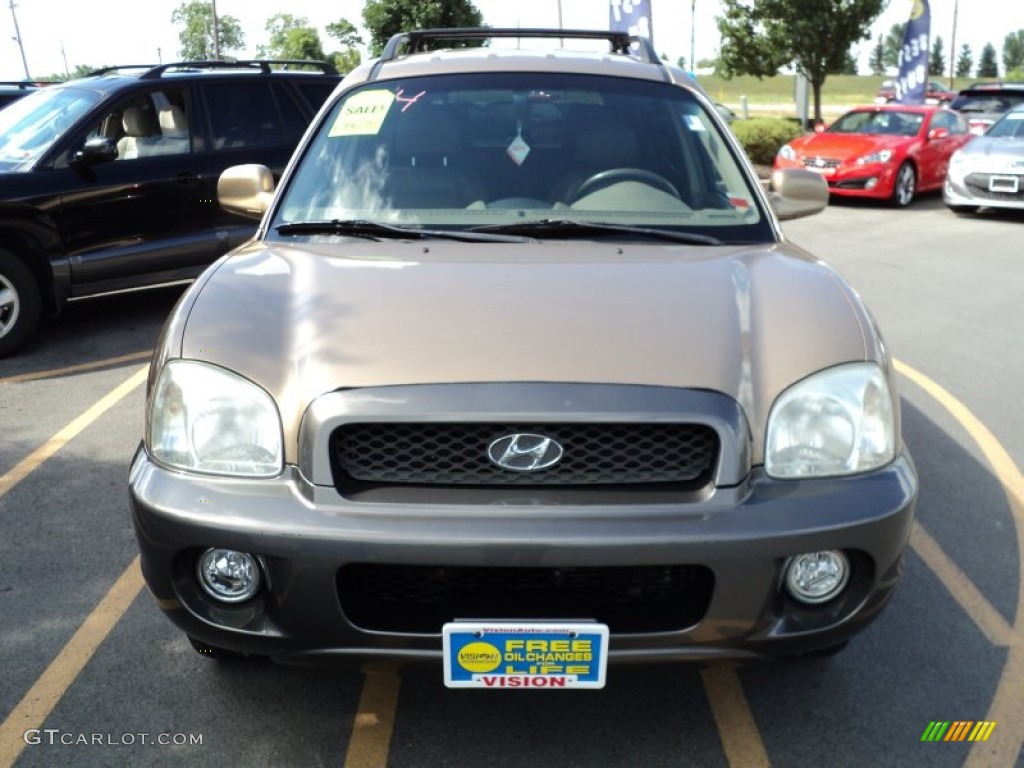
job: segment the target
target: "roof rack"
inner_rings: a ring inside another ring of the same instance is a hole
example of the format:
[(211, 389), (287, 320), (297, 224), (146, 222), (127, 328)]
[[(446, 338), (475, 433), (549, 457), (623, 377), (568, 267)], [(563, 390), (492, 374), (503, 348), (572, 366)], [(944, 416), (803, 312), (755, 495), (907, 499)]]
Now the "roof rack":
[(637, 47), (646, 62), (663, 66), (650, 39), (621, 31), (565, 29), (470, 27), (472, 28), (423, 29), (395, 34), (389, 40), (368, 78), (374, 79), (382, 65), (397, 58), (403, 53), (414, 54), (429, 50), (427, 43), (446, 40), (484, 40), (498, 38), (592, 39), (609, 41), (612, 52), (631, 55)]
[(296, 59), (268, 60), (239, 60), (235, 61), (215, 60), (199, 60), (175, 62), (156, 65), (149, 64), (141, 65), (123, 65), (113, 66), (90, 72), (91, 77), (129, 69), (142, 69), (146, 70), (139, 78), (144, 80), (159, 79), (164, 73), (174, 71), (193, 71), (207, 69), (255, 69), (267, 75), (275, 69), (312, 68), (326, 75), (337, 75), (338, 71), (333, 65), (325, 61)]

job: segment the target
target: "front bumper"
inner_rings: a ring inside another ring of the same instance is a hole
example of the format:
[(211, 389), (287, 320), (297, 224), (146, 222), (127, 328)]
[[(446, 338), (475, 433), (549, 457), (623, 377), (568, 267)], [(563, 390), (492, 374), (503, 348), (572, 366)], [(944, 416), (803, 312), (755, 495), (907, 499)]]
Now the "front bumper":
[(966, 208), (983, 207), (1017, 210), (1024, 209), (1024, 175), (1012, 173), (994, 173), (988, 170), (973, 170), (968, 172), (948, 173), (943, 188), (943, 200), (946, 205), (953, 208), (962, 207)]
[[(774, 481), (756, 469), (738, 486), (710, 489), (682, 503), (554, 505), (524, 498), (509, 504), (422, 505), (354, 502), (341, 497), (334, 488), (312, 485), (293, 467), (272, 481), (202, 477), (169, 471), (155, 464), (140, 446), (130, 471), (130, 496), (145, 578), (159, 606), (187, 634), (217, 647), (295, 662), (350, 655), (441, 659), (441, 622), (428, 630), (390, 629), (347, 617), (341, 596), (343, 565), (426, 566), (433, 572), (447, 568), (479, 574), (482, 569), (546, 569), (550, 572), (618, 566), (695, 566), (712, 577), (698, 614), (671, 631), (618, 631), (611, 620), (611, 661), (740, 658), (797, 654), (837, 645), (864, 627), (887, 602), (900, 577), (903, 553), (912, 525), (917, 486), (913, 464), (905, 452), (886, 468), (861, 476), (803, 481)], [(254, 553), (264, 567), (265, 587), (255, 598), (236, 606), (216, 602), (200, 589), (195, 574), (196, 557), (211, 545)], [(850, 583), (840, 596), (821, 606), (801, 605), (782, 588), (784, 564), (792, 555), (828, 549), (844, 549), (854, 565)], [(484, 600), (475, 614), (447, 618), (530, 618), (530, 604), (516, 606), (517, 616), (503, 616)], [(607, 620), (601, 616), (564, 615), (559, 618)]]

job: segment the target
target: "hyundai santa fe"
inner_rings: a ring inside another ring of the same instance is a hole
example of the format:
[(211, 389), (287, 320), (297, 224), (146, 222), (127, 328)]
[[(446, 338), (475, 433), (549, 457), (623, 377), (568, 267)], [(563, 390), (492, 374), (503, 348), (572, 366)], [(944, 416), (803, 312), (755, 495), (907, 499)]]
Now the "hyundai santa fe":
[(374, 655), (434, 660), (449, 687), (600, 687), (616, 661), (779, 657), (836, 651), (880, 613), (898, 583), (918, 492), (915, 470), (902, 440), (894, 368), (875, 323), (855, 291), (828, 266), (785, 240), (778, 221), (823, 210), (829, 194), (820, 175), (801, 169), (779, 171), (766, 192), (735, 138), (692, 77), (660, 61), (648, 42), (616, 32), (464, 29), (402, 32), (374, 59), (348, 75), (308, 132), (279, 183), (258, 164), (228, 169), (217, 186), (221, 206), (261, 221), (255, 238), (212, 265), (187, 291), (165, 325), (149, 374), (145, 434), (130, 469), (130, 492), (144, 575), (159, 605), (200, 651), (211, 656), (260, 655), (291, 663)]

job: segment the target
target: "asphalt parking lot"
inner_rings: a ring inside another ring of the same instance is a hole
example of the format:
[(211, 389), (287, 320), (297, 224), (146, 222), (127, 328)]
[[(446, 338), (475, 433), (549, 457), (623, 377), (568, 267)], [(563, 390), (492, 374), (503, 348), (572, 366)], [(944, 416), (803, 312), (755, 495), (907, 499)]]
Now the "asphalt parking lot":
[[(164, 618), (141, 584), (126, 492), (127, 468), (142, 433), (145, 360), (181, 287), (76, 302), (23, 353), (0, 365), (0, 766), (237, 764), (381, 766), (543, 765), (746, 766), (820, 764), (840, 766), (1008, 766), (1024, 764), (1024, 616), (1021, 585), (1024, 520), (1024, 414), (1019, 383), (1024, 380), (1022, 215), (956, 217), (932, 195), (901, 211), (875, 205), (834, 204), (821, 215), (786, 224), (787, 236), (836, 267), (864, 297), (879, 322), (900, 371), (904, 432), (921, 476), (921, 497), (902, 584), (888, 610), (842, 653), (830, 659), (756, 664), (611, 666), (603, 691), (448, 691), (442, 685), (440, 665), (371, 662), (324, 669), (281, 667), (262, 662), (219, 664), (199, 656)], [(933, 722), (995, 723), (987, 741), (922, 741)]]

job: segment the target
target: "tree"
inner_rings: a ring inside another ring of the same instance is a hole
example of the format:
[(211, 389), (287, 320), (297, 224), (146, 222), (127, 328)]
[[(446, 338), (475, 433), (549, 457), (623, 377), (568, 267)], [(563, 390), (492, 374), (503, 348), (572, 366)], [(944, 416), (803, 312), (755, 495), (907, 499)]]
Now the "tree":
[(808, 78), (813, 93), (815, 122), (821, 120), (821, 90), (828, 73), (842, 69), (854, 42), (870, 37), (870, 25), (885, 7), (885, 0), (828, 0), (829, 9), (822, 9), (823, 0), (722, 0), (724, 15), (717, 19), (721, 40), (720, 56), (725, 76), (748, 74), (760, 78), (775, 75), (782, 66), (790, 66)]
[(883, 35), (879, 35), (876, 45), (872, 49), (870, 56), (869, 64), (872, 74), (877, 76), (885, 74), (886, 65), (885, 62), (885, 39)]
[(961, 78), (969, 77), (974, 65), (973, 55), (969, 44), (962, 44), (956, 63), (956, 77)]
[[(171, 18), (171, 23), (185, 25), (179, 35), (181, 46), (179, 54), (184, 60), (213, 59), (215, 54), (213, 9), (211, 4), (205, 0), (188, 0), (177, 7), (173, 12)], [(223, 57), (226, 52), (244, 48), (244, 37), (239, 20), (231, 15), (217, 15), (217, 37), (219, 53)]]
[(481, 13), (470, 0), (375, 0), (367, 0), (362, 13), (365, 26), (371, 36), (370, 47), (373, 55), (378, 55), (392, 35), (405, 31), (416, 29), (461, 27), (477, 27), (482, 25), (483, 17)]
[(848, 52), (845, 58), (837, 68), (828, 70), (827, 74), (848, 75), (858, 75), (858, 65), (856, 57), (851, 53)]
[(885, 36), (884, 53), (884, 62), (886, 67), (895, 68), (899, 67), (899, 53), (903, 45), (903, 40), (905, 25), (901, 24), (896, 24), (891, 27), (889, 33)]
[(1024, 30), (1018, 30), (1007, 35), (1004, 40), (1002, 57), (1005, 71), (1008, 73), (1012, 71), (1021, 69), (1024, 65)]
[(998, 78), (998, 68), (995, 47), (990, 43), (986, 43), (982, 50), (977, 70), (977, 76), (987, 78)]
[(342, 50), (331, 54), (330, 58), (339, 72), (345, 73), (349, 72), (361, 63), (362, 56), (358, 48), (364, 44), (363, 38), (359, 35), (356, 26), (343, 17), (339, 21), (327, 25), (326, 29), (328, 36), (334, 38), (343, 46)]
[(269, 45), (259, 47), (260, 57), (275, 59), (305, 59), (326, 60), (326, 56), (317, 29), (309, 25), (307, 17), (298, 17), (285, 13), (277, 13), (266, 22), (265, 29), (270, 35)]
[(941, 36), (936, 36), (933, 43), (929, 58), (929, 72), (932, 77), (941, 77), (946, 71), (946, 67), (944, 55), (944, 44)]

